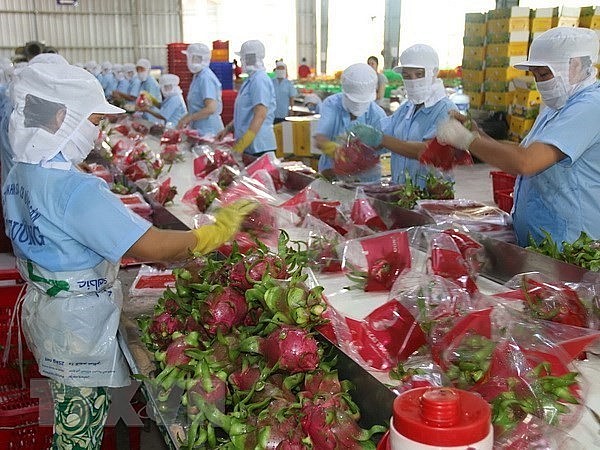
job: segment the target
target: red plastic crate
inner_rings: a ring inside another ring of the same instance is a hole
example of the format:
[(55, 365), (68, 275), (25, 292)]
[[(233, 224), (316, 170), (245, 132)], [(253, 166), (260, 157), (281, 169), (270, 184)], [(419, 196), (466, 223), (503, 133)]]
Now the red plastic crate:
[(490, 174), (492, 178), (492, 184), (494, 201), (498, 204), (497, 193), (499, 191), (513, 190), (514, 185), (516, 180), (516, 176), (511, 174), (506, 173), (502, 171), (491, 171)]
[(513, 189), (509, 189), (505, 190), (494, 191), (497, 199), (496, 202), (499, 208), (506, 212), (510, 213), (512, 209), (513, 205)]

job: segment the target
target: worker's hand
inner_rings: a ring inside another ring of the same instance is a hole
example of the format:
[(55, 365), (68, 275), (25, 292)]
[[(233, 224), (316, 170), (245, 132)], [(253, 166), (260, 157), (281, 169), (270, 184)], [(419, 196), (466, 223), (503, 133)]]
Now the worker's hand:
[(205, 225), (193, 230), (194, 235), (196, 236), (197, 242), (194, 249), (194, 253), (206, 254), (213, 251), (229, 240), (236, 234), (245, 218), (249, 214), (258, 206), (257, 202), (245, 199), (236, 201), (218, 210), (215, 214), (215, 221), (213, 224)]
[(242, 153), (252, 142), (256, 136), (256, 135), (253, 131), (249, 130), (247, 130), (245, 134), (239, 139), (236, 142), (232, 147), (234, 151), (238, 153)]
[(376, 148), (380, 146), (383, 138), (383, 134), (382, 131), (372, 126), (360, 123), (355, 123), (348, 131), (350, 136), (354, 136), (369, 147)]
[(179, 129), (186, 128), (189, 124), (191, 121), (191, 115), (189, 114), (187, 114), (180, 119), (177, 125), (178, 130)]
[(340, 146), (335, 142), (331, 141), (328, 141), (321, 143), (320, 148), (323, 154), (334, 159), (337, 148)]
[(468, 150), (470, 146), (477, 136), (477, 133), (472, 132), (457, 120), (454, 118), (449, 118), (438, 125), (436, 136), (437, 140), (442, 144), (446, 144), (462, 150)]

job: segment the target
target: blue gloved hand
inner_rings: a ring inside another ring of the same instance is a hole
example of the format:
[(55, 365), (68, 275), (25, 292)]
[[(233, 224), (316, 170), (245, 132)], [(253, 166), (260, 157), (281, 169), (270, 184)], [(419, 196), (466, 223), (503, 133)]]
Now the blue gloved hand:
[(365, 144), (370, 147), (376, 148), (380, 146), (383, 138), (383, 132), (380, 130), (369, 125), (364, 124), (360, 123), (356, 123), (347, 131), (351, 136), (355, 137)]

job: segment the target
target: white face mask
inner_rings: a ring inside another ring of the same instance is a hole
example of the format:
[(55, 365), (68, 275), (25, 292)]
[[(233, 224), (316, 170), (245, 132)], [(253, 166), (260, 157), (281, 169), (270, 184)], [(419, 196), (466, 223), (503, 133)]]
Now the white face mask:
[(79, 164), (87, 157), (94, 147), (99, 131), (98, 127), (88, 120), (86, 118), (79, 126), (78, 128), (74, 130), (65, 146), (60, 151), (67, 160), (73, 164)]
[(408, 100), (412, 102), (417, 105), (425, 102), (429, 97), (431, 95), (432, 85), (431, 81), (429, 77), (422, 77), (424, 78), (412, 79), (408, 79), (404, 80), (404, 84)]
[(189, 63), (188, 61), (187, 66), (190, 72), (195, 74), (196, 73), (200, 72), (203, 68), (202, 64), (194, 63), (196, 64)]
[(547, 107), (558, 110), (564, 106), (567, 100), (568, 96), (564, 81), (560, 75), (556, 75), (552, 79), (545, 81), (535, 82), (543, 102)]
[(115, 79), (118, 81), (122, 81), (125, 77), (125, 76), (122, 72), (118, 72), (115, 76)]
[(286, 70), (284, 69), (278, 69), (274, 71), (276, 72), (275, 73), (277, 78), (281, 79), (285, 78), (286, 72)]
[(147, 80), (148, 76), (148, 71), (140, 71), (142, 72), (138, 72), (138, 77), (141, 82), (145, 82)]
[(170, 85), (166, 85), (161, 87), (161, 92), (164, 98), (168, 98), (173, 96), (177, 94), (177, 91), (174, 86)]
[(342, 105), (344, 109), (357, 118), (361, 116), (368, 110), (370, 102), (362, 103), (364, 102), (354, 102), (348, 99), (346, 95), (342, 95)]

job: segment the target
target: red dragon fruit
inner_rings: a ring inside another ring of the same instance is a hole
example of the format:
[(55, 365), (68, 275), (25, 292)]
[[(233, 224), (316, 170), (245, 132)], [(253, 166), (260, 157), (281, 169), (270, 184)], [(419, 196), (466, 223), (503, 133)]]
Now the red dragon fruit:
[(159, 349), (164, 350), (171, 341), (171, 335), (177, 331), (181, 331), (184, 327), (181, 320), (170, 313), (166, 311), (154, 317), (148, 329), (148, 334), (151, 341), (157, 345)]
[(176, 144), (180, 142), (181, 142), (181, 130), (169, 129), (171, 130), (168, 130), (164, 131), (160, 140), (161, 144), (168, 145)]
[(379, 155), (370, 147), (369, 147), (357, 140), (353, 140), (348, 143), (336, 151), (334, 162), (334, 172), (339, 175), (350, 175), (366, 171), (376, 166), (379, 162)]
[(201, 186), (195, 198), (195, 203), (198, 209), (202, 213), (204, 213), (212, 203), (220, 194), (220, 190), (218, 186), (213, 184)]
[(272, 213), (272, 208), (262, 205), (257, 208), (248, 215), (242, 224), (241, 228), (242, 230), (258, 237), (267, 237), (277, 229), (277, 224), (275, 216)]
[(259, 366), (249, 366), (244, 368), (241, 368), (230, 375), (228, 379), (232, 386), (239, 390), (244, 391), (249, 391), (259, 379), (261, 372)]
[(208, 295), (201, 307), (202, 320), (207, 330), (211, 335), (215, 335), (219, 329), (223, 334), (228, 332), (234, 327), (241, 324), (244, 320), (248, 311), (248, 306), (244, 295), (232, 287), (225, 287), (217, 290)]
[(288, 275), (286, 264), (282, 258), (276, 255), (268, 254), (264, 255), (255, 253), (237, 262), (232, 268), (230, 274), (230, 285), (238, 288), (244, 291), (251, 288), (254, 284), (261, 281), (266, 274), (275, 279), (285, 279)]
[(280, 368), (293, 374), (301, 372), (311, 371), (316, 369), (320, 360), (319, 350), (316, 339), (302, 329), (290, 326), (282, 326), (271, 333), (266, 339), (261, 342), (260, 347), (261, 352), (265, 357), (269, 365), (273, 366), (278, 363)]

